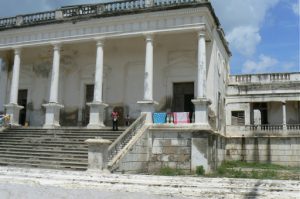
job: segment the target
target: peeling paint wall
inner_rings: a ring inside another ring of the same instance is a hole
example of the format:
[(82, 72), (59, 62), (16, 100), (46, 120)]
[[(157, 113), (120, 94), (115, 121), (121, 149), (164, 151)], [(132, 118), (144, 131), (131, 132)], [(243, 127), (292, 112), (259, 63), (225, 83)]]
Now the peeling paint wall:
[(180, 170), (185, 173), (195, 172), (197, 166), (204, 166), (206, 172), (210, 172), (218, 167), (225, 158), (225, 141), (224, 137), (206, 132), (191, 130), (182, 130), (178, 129), (168, 130), (147, 130), (143, 135), (129, 151), (121, 161), (117, 170), (117, 172), (128, 173), (156, 173), (162, 168), (167, 167)]
[[(299, 155), (300, 147), (300, 138), (298, 137), (248, 137), (246, 138), (227, 138), (226, 143), (227, 141), (226, 148), (226, 160), (244, 160), (247, 162), (254, 162), (269, 163), (287, 166), (300, 167), (300, 153)], [(243, 143), (242, 139), (246, 140)]]
[[(122, 107), (124, 111), (124, 115), (128, 114), (133, 119), (138, 117), (140, 113), (140, 108), (136, 102), (143, 99), (144, 83), (145, 43), (143, 36), (138, 38), (106, 40), (104, 50), (104, 69), (103, 94), (104, 102), (109, 104), (106, 115), (106, 124), (110, 124), (110, 112), (115, 106)], [(172, 104), (173, 88), (173, 82), (194, 82), (196, 86), (197, 76), (197, 59), (196, 55), (197, 49), (197, 38), (196, 34), (190, 33), (184, 33), (180, 34), (156, 35), (154, 45), (154, 99), (160, 103), (156, 110), (165, 111), (170, 110)], [(59, 103), (63, 104), (64, 108), (61, 112), (61, 124), (64, 126), (76, 126), (82, 124), (84, 118), (83, 113), (85, 109), (85, 85), (94, 83), (94, 77), (96, 54), (96, 44), (92, 42), (75, 44), (66, 44), (62, 46), (61, 55), (59, 90)], [(32, 126), (42, 126), (44, 122), (44, 109), (41, 105), (48, 102), (51, 76), (53, 50), (51, 46), (24, 49), (21, 58), (20, 89), (28, 89), (28, 107), (27, 119)], [(212, 108), (215, 113), (216, 101), (215, 93), (222, 92), (216, 84), (207, 84), (207, 91), (213, 90), (216, 91), (208, 96), (213, 102)], [(213, 67), (219, 67), (214, 62), (215, 57), (209, 57), (208, 68), (208, 81), (215, 79)], [(208, 47), (208, 56), (216, 53), (219, 45), (214, 45), (214, 47)]]

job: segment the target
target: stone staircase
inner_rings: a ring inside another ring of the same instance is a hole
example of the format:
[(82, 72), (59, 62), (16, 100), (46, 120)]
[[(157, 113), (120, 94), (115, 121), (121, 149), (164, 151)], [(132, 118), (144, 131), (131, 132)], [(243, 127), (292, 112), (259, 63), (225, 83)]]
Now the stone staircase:
[(61, 129), (49, 130), (34, 128), (16, 128), (14, 129), (7, 129), (0, 133), (0, 166), (29, 167), (33, 167), (53, 169), (84, 170), (86, 170), (88, 165), (88, 146), (83, 142), (87, 139), (99, 137), (113, 141), (119, 136), (121, 135), (122, 131), (112, 131), (109, 129), (105, 129), (97, 130), (73, 128), (74, 129)]

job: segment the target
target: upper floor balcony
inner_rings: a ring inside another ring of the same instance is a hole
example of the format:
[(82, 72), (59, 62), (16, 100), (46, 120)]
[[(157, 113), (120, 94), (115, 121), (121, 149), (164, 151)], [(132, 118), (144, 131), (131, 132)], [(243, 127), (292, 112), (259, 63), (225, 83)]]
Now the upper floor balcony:
[(235, 75), (231, 75), (229, 79), (229, 85), (246, 84), (252, 84), (261, 83), (265, 84), (266, 83), (283, 82), (287, 82), (300, 81), (300, 73), (294, 72), (296, 73), (271, 73), (259, 74), (255, 74)]

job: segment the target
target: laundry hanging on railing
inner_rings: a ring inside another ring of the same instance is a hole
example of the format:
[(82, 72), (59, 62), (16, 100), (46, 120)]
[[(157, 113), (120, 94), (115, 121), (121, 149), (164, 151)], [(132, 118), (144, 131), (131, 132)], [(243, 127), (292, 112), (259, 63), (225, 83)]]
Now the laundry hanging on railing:
[(153, 113), (153, 123), (156, 124), (162, 124), (166, 123), (166, 121), (167, 113)]
[(174, 124), (179, 124), (190, 123), (190, 116), (189, 118), (190, 113), (188, 112), (174, 112), (173, 115), (174, 120)]

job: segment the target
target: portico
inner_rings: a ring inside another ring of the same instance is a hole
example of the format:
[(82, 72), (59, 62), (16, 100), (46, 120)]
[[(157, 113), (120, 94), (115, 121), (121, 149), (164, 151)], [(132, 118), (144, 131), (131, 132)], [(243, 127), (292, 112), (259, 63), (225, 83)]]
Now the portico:
[[(45, 110), (43, 128), (56, 128), (60, 126), (60, 112), (64, 111), (65, 101), (63, 96), (66, 88), (65, 86), (67, 77), (65, 72), (67, 67), (74, 67), (65, 65), (65, 59), (70, 59), (69, 51), (74, 51), (79, 45), (96, 49), (91, 51), (89, 57), (94, 57), (95, 62), (93, 72), (92, 70), (93, 79), (89, 77), (89, 82), (94, 85), (94, 98), (93, 102), (89, 103), (90, 109), (90, 117), (88, 128), (100, 128), (104, 127), (105, 117), (110, 117), (104, 109), (110, 105), (105, 103), (103, 95), (112, 95), (107, 93), (107, 79), (109, 75), (107, 73), (111, 64), (104, 65), (107, 58), (109, 63), (112, 56), (107, 54), (111, 52), (112, 45), (118, 46), (118, 41), (130, 43), (130, 41), (139, 43), (139, 49), (143, 48), (140, 44), (144, 45), (144, 55), (145, 59), (144, 64), (140, 61), (138, 66), (140, 71), (139, 76), (145, 78), (140, 78), (143, 82), (138, 83), (144, 85), (138, 92), (142, 100), (137, 99), (138, 104), (137, 109), (140, 109), (141, 113), (148, 113), (148, 123), (152, 123), (152, 114), (155, 110), (155, 106), (159, 108), (159, 103), (154, 100), (154, 74), (154, 70), (160, 70), (161, 66), (155, 66), (155, 55), (160, 54), (155, 51), (155, 41), (162, 43), (162, 38), (168, 37), (175, 39), (176, 37), (183, 38), (187, 35), (193, 36), (193, 40), (197, 38), (197, 32), (191, 30), (190, 32), (171, 35), (162, 33), (144, 33), (136, 37), (124, 38), (112, 38), (108, 37), (98, 38), (92, 38), (91, 41), (85, 42), (65, 43), (60, 41), (50, 43), (44, 46), (28, 46), (20, 47), (24, 52), (28, 51), (27, 56), (37, 49), (44, 49), (39, 52), (45, 52), (47, 53), (39, 56), (50, 56), (46, 58), (51, 65), (43, 66), (48, 68), (48, 73), (45, 77), (48, 81), (48, 85), (44, 85), (49, 89), (43, 97), (43, 99), (48, 99), (48, 103), (42, 103)], [(10, 104), (14, 102), (17, 106), (16, 94), (19, 83), (16, 84), (16, 77), (12, 81), (11, 95), (13, 98)], [(17, 54), (17, 61), (25, 59), (24, 69), (29, 73), (28, 68), (30, 64), (34, 64), (42, 60), (29, 61), (27, 57), (23, 57)], [(20, 77), (18, 72), (23, 65), (17, 62), (16, 69), (14, 66), (15, 75), (19, 76), (17, 80), (19, 82)], [(41, 75), (33, 74), (29, 75), (21, 73), (21, 79), (27, 79), (30, 75), (34, 79)], [(14, 125), (18, 125), (18, 118), (19, 113), (13, 111), (12, 116), (16, 118)], [(88, 69), (84, 69), (79, 65), (80, 70), (84, 73), (91, 70), (92, 66)], [(189, 81), (203, 82), (203, 80), (191, 77)], [(34, 120), (30, 121), (31, 116), (27, 115), (27, 119), (34, 126)], [(204, 87), (202, 82), (202, 89), (197, 89), (203, 93)], [(143, 60), (142, 56), (133, 59)], [(109, 50), (106, 50), (106, 44), (108, 44)], [(25, 84), (21, 80), (20, 84)], [(34, 96), (28, 96), (30, 99)], [(144, 69), (140, 67), (144, 65)], [(123, 71), (127, 73), (130, 71)], [(159, 81), (165, 81), (163, 79)]]

